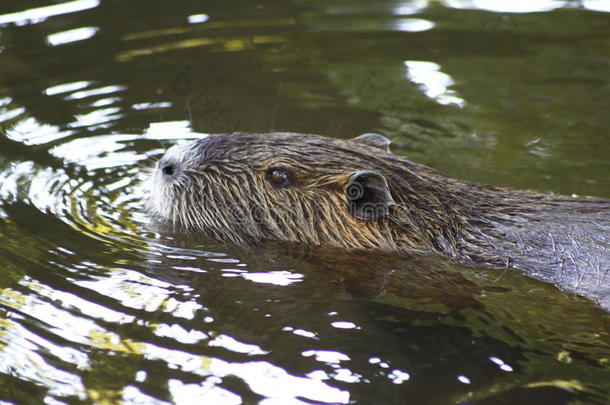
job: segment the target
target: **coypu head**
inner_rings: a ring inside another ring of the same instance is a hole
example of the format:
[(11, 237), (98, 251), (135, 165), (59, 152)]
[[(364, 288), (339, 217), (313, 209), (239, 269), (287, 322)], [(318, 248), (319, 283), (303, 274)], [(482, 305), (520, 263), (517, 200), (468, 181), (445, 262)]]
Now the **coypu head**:
[[(394, 249), (398, 247), (396, 233), (392, 226), (395, 221), (398, 191), (387, 157), (392, 156), (388, 151), (389, 141), (381, 135), (366, 134), (351, 140), (341, 140), (312, 135), (279, 133), (267, 134), (211, 135), (196, 141), (173, 146), (157, 164), (153, 174), (149, 207), (153, 214), (183, 227), (204, 232), (216, 238), (242, 244), (264, 240), (279, 240), (351, 248), (376, 248)], [(421, 247), (422, 243), (414, 233), (413, 247)]]

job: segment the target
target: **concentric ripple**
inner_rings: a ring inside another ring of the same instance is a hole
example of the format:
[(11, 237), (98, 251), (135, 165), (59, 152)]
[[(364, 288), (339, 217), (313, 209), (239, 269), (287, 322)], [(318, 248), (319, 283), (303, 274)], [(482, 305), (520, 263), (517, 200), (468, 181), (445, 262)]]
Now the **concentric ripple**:
[[(174, 138), (186, 139), (195, 138), (202, 135), (190, 133), (185, 134), (181, 123), (152, 124), (152, 128), (162, 127), (175, 135), (164, 138), (152, 131), (137, 135), (102, 135), (85, 138), (69, 139), (49, 149), (48, 154), (54, 158), (55, 167), (41, 167), (32, 161), (14, 162), (1, 173), (0, 194), (4, 201), (22, 201), (34, 207), (42, 213), (52, 215), (83, 234), (103, 241), (142, 244), (149, 241), (151, 234), (145, 227), (149, 220), (146, 216), (144, 207), (147, 193), (146, 182), (155, 159), (162, 155)], [(135, 144), (147, 146), (145, 153), (140, 153), (133, 149)]]

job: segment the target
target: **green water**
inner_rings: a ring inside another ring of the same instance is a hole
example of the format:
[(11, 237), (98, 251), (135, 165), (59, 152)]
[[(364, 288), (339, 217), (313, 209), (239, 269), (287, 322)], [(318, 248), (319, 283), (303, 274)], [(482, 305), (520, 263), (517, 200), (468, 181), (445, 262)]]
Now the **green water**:
[(513, 404), (606, 404), (610, 402), (610, 316), (589, 302), (515, 273), (454, 268), (433, 258), (362, 257), (342, 252), (268, 246), (254, 252), (162, 229), (151, 222), (144, 209), (147, 171), (171, 144), (203, 133), (293, 131), (348, 138), (372, 130), (392, 138), (394, 152), (459, 178), (496, 185), (554, 193), (610, 197), (610, 2), (606, 1), (304, 1), (174, 1), (170, 2), (89, 0), (58, 2), (4, 0), (0, 6), (0, 401), (16, 404), (194, 404)]

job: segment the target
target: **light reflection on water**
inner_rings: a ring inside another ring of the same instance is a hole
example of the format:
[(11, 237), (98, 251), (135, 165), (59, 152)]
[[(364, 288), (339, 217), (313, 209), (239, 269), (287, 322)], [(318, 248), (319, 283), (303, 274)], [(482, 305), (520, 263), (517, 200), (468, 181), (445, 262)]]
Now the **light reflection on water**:
[(57, 46), (67, 44), (74, 42), (85, 40), (92, 38), (99, 31), (99, 27), (82, 27), (66, 31), (58, 32), (47, 36), (48, 43), (52, 46)]
[(564, 2), (553, 0), (539, 0), (517, 1), (478, 0), (444, 0), (443, 3), (450, 7), (469, 9), (479, 9), (497, 12), (524, 13), (535, 12), (542, 12), (554, 10), (565, 6)]
[(99, 88), (92, 88), (94, 89), (76, 91), (65, 98), (67, 100), (78, 100), (90, 97), (94, 97), (94, 96), (110, 94), (118, 92), (125, 90), (125, 86), (114, 85), (112, 86), (107, 86)]
[(584, 0), (580, 1), (542, 0), (514, 1), (482, 0), (442, 0), (442, 3), (449, 7), (461, 9), (475, 9), (486, 10), (494, 12), (523, 13), (542, 12), (546, 12), (566, 7), (579, 7), (592, 10), (610, 12), (610, 3), (605, 0)]
[[(74, 133), (72, 130), (61, 130), (56, 126), (38, 123), (35, 119), (30, 117), (20, 121), (14, 125), (6, 132), (6, 136), (14, 140), (22, 142), (28, 145), (45, 144), (68, 136)], [(21, 108), (20, 112), (24, 112), (25, 110)]]
[[(112, 23), (95, 11), (107, 8), (108, 1), (78, 0), (14, 12), (25, 7), (14, 1), (12, 12), (0, 14), (0, 62), (0, 279), (0, 377), (11, 376), (25, 385), (14, 392), (43, 390), (38, 403), (212, 403), (216, 404), (395, 403), (477, 403), (518, 399), (524, 390), (533, 405), (550, 395), (558, 403), (583, 400), (601, 404), (610, 397), (608, 317), (589, 304), (513, 275), (467, 291), (486, 274), (416, 293), (430, 278), (413, 275), (407, 282), (373, 263), (322, 264), (303, 253), (280, 249), (245, 252), (159, 227), (144, 212), (147, 173), (166, 148), (179, 141), (201, 138), (217, 130), (218, 117), (240, 117), (239, 124), (224, 130), (268, 131), (270, 122), (279, 129), (353, 136), (353, 131), (381, 130), (395, 139), (395, 150), (417, 157), (417, 146), (430, 158), (430, 137), (441, 147), (441, 163), (469, 168), (471, 172), (449, 171), (475, 177), (482, 172), (498, 183), (503, 168), (529, 188), (539, 184), (510, 165), (522, 151), (536, 160), (520, 163), (528, 170), (548, 170), (549, 178), (570, 178), (591, 194), (607, 193), (605, 138), (590, 136), (605, 121), (591, 113), (569, 129), (574, 147), (560, 157), (561, 143), (546, 133), (572, 124), (552, 124), (573, 110), (552, 110), (562, 99), (546, 91), (572, 70), (536, 76), (517, 70), (530, 63), (529, 55), (564, 45), (561, 58), (588, 61), (568, 64), (576, 72), (566, 85), (602, 88), (603, 81), (592, 74), (605, 60), (592, 33), (587, 43), (553, 42), (550, 32), (564, 24), (547, 22), (548, 43), (527, 35), (532, 15), (555, 17), (554, 10), (576, 6), (568, 1), (495, 2), (482, 0), (408, 1), (369, 4), (265, 5), (217, 11), (214, 4), (195, 10), (177, 2), (170, 10), (159, 9), (160, 19), (133, 5), (145, 17)], [(484, 44), (500, 13), (505, 24), (524, 14), (519, 34), (504, 39), (507, 56)], [(512, 120), (514, 107), (550, 114), (537, 128), (533, 118)], [(603, 109), (608, 98), (585, 97), (581, 113)], [(553, 161), (578, 161), (579, 170), (552, 171)], [(585, 0), (577, 3), (588, 10), (610, 11), (607, 3)], [(498, 98), (491, 90), (505, 86), (504, 76), (514, 84)], [(478, 78), (464, 74), (494, 60)], [(0, 396), (14, 381), (0, 378)], [(14, 403), (37, 402), (11, 393)], [(497, 124), (505, 113), (514, 128)], [(515, 131), (515, 137), (501, 138), (500, 130)], [(480, 12), (473, 21), (466, 19), (472, 9)], [(549, 191), (565, 192), (557, 182)], [(542, 69), (543, 57), (531, 59)], [(21, 70), (27, 79), (10, 75)], [(477, 152), (490, 158), (477, 160)]]
[(90, 86), (93, 83), (89, 81), (78, 81), (76, 82), (64, 83), (52, 86), (48, 88), (44, 91), (46, 95), (51, 96), (66, 93), (72, 93)]
[(194, 14), (189, 16), (188, 17), (188, 22), (192, 24), (202, 23), (207, 21), (209, 18), (209, 16), (205, 14)]
[(419, 61), (405, 61), (404, 63), (407, 68), (407, 75), (411, 81), (420, 85), (423, 92), (429, 97), (434, 99), (442, 104), (455, 104), (462, 107), (466, 101), (457, 96), (455, 91), (449, 88), (455, 83), (450, 76), (442, 72), (439, 65), (433, 62)]
[(3, 25), (13, 23), (19, 26), (30, 24), (35, 24), (43, 22), (48, 18), (59, 15), (73, 13), (97, 7), (99, 4), (99, 0), (75, 0), (48, 6), (29, 9), (19, 12), (0, 15), (0, 26)]
[(403, 19), (399, 20), (394, 23), (394, 30), (398, 31), (413, 32), (421, 32), (429, 30), (433, 28), (434, 24), (429, 21), (421, 19), (414, 19), (408, 18), (410, 19)]

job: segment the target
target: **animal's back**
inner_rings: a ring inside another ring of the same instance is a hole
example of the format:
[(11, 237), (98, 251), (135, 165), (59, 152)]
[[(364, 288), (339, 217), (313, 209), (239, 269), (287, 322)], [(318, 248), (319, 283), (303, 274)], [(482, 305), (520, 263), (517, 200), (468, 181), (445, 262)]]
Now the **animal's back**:
[(610, 311), (610, 207), (608, 201), (583, 199), (573, 200), (561, 198), (559, 202), (554, 204), (545, 203), (519, 221), (519, 226), (494, 225), (498, 231), (507, 235), (504, 243), (500, 244), (498, 253), (504, 253), (512, 262), (512, 266), (539, 280), (553, 283), (564, 289), (595, 299), (606, 309)]

